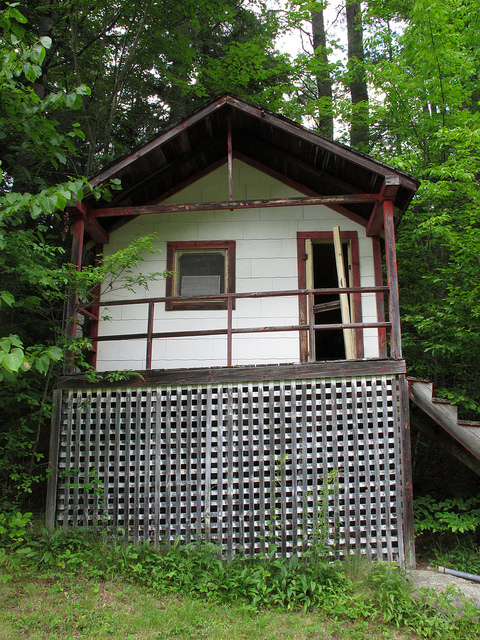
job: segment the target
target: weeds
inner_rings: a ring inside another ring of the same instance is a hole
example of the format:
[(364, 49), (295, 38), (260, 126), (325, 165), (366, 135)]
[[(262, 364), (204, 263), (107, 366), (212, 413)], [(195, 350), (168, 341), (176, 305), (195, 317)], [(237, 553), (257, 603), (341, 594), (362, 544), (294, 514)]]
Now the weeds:
[[(25, 535), (22, 545), (4, 552), (4, 576), (11, 580), (20, 575), (56, 581), (71, 576), (77, 580), (88, 579), (101, 586), (106, 580), (123, 580), (125, 585), (141, 586), (160, 594), (181, 594), (185, 597), (201, 598), (205, 602), (234, 605), (249, 613), (274, 609), (284, 611), (316, 611), (333, 619), (377, 621), (384, 625), (417, 633), (420, 637), (437, 639), (472, 638), (479, 634), (478, 611), (466, 610), (462, 619), (447, 597), (438, 605), (439, 597), (427, 592), (419, 596), (412, 593), (409, 584), (395, 565), (369, 562), (359, 556), (350, 558), (346, 563), (330, 563), (324, 558), (313, 562), (308, 551), (305, 559), (295, 555), (287, 559), (276, 557), (276, 548), (271, 544), (268, 553), (254, 557), (236, 556), (229, 562), (223, 560), (218, 548), (211, 543), (183, 545), (179, 542), (171, 547), (155, 548), (148, 544), (130, 545), (121, 537), (115, 538), (104, 533), (98, 535), (76, 531), (67, 532), (42, 530), (39, 535)], [(179, 620), (171, 630), (164, 629), (158, 637), (183, 637), (185, 628)], [(87, 616), (81, 620), (76, 620), (75, 624), (94, 631), (92, 619)], [(54, 627), (53, 617), (49, 624)]]
[(436, 565), (440, 565), (466, 572), (480, 574), (480, 552), (479, 548), (480, 522), (480, 495), (467, 498), (460, 497), (437, 500), (429, 495), (415, 499), (415, 525), (416, 531), (419, 536), (419, 545), (426, 549), (426, 559)]

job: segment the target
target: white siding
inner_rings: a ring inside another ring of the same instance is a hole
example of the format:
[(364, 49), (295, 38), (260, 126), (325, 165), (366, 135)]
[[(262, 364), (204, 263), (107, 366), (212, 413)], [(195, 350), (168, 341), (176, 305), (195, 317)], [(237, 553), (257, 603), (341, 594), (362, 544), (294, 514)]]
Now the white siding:
[[(296, 236), (298, 231), (307, 232), (330, 231), (338, 224), (342, 231), (357, 231), (359, 239), (361, 286), (374, 285), (373, 254), (371, 239), (366, 237), (365, 228), (325, 206), (297, 207), (143, 215), (110, 234), (110, 243), (104, 247), (106, 256), (120, 249), (133, 239), (152, 233), (157, 234), (158, 254), (147, 254), (140, 268), (143, 273), (162, 271), (166, 268), (166, 241), (223, 240), (236, 241), (236, 292), (268, 291), (298, 289)], [(159, 369), (226, 365), (226, 336), (160, 340), (154, 341), (152, 367)], [(244, 334), (233, 337), (233, 365), (299, 362), (299, 341), (297, 332), (280, 332), (268, 334)], [(288, 325), (298, 324), (298, 301), (295, 296), (275, 299), (237, 300), (233, 321), (233, 327)], [(293, 197), (303, 194), (239, 161), (234, 161), (234, 198), (239, 199)], [(166, 311), (161, 304), (156, 306), (154, 331), (185, 330), (226, 327), (227, 312), (223, 310), (182, 310)], [(119, 344), (99, 343), (97, 365), (98, 370), (136, 369), (145, 367), (145, 340)], [(228, 199), (228, 166), (224, 165), (165, 202), (219, 201)], [(127, 334), (146, 331), (147, 305), (136, 305), (117, 309), (113, 307), (106, 312), (113, 319), (99, 323), (99, 335)], [(140, 290), (134, 294), (123, 289), (105, 293), (102, 299), (129, 299), (165, 296), (165, 279), (159, 278), (146, 291)], [(363, 294), (364, 321), (376, 321), (376, 306), (373, 294)], [(365, 357), (378, 357), (378, 343), (375, 330), (366, 331)]]

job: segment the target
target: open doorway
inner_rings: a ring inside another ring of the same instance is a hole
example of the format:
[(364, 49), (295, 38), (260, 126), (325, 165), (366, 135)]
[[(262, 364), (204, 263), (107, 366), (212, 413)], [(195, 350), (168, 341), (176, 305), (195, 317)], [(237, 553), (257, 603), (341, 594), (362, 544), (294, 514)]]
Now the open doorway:
[[(312, 288), (338, 288), (338, 282), (334, 248), (333, 243), (322, 241), (316, 242), (312, 241), (312, 262), (306, 267), (312, 269)], [(345, 359), (345, 345), (342, 329), (315, 331), (315, 360), (336, 360)], [(314, 308), (315, 324), (341, 324), (342, 320), (340, 305), (340, 299), (338, 293), (329, 295), (315, 295), (314, 300)], [(342, 243), (342, 247), (344, 263), (348, 271), (348, 247), (347, 243)]]
[[(299, 289), (338, 288), (339, 284), (333, 237), (333, 232), (298, 233), (299, 269)], [(313, 361), (338, 360), (346, 359), (345, 337), (342, 329), (315, 330), (313, 350)], [(346, 286), (359, 286), (358, 257), (358, 238), (356, 232), (342, 232), (341, 239), (343, 261), (345, 268)], [(342, 324), (342, 315), (339, 294), (314, 295), (314, 324)], [(310, 351), (308, 332), (301, 332), (300, 340), (301, 362), (312, 360)], [(300, 298), (300, 324), (308, 324), (309, 320), (306, 299)], [(358, 315), (358, 309), (353, 295), (349, 295), (349, 300), (352, 322)], [(351, 331), (354, 344), (355, 342), (354, 331)]]

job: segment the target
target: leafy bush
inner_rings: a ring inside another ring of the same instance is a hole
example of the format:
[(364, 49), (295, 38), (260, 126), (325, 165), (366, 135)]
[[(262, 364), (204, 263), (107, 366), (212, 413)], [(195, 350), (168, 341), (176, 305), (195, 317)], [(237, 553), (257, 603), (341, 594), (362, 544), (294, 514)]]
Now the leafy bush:
[(32, 512), (23, 513), (17, 512), (13, 512), (11, 513), (0, 513), (0, 547), (6, 548), (16, 546), (25, 539), (27, 531), (27, 527), (32, 517)]
[[(330, 563), (325, 559), (312, 558), (312, 552), (301, 558), (295, 555), (287, 559), (275, 557), (276, 548), (272, 544), (269, 553), (253, 558), (239, 555), (227, 562), (222, 556), (220, 548), (211, 543), (182, 545), (178, 542), (170, 547), (155, 548), (146, 543), (137, 545), (127, 544), (122, 536), (114, 537), (105, 533), (98, 535), (81, 531), (42, 531), (37, 536), (27, 535), (22, 546), (3, 554), (0, 561), (12, 575), (31, 572), (38, 576), (58, 577), (87, 575), (91, 579), (100, 581), (115, 578), (142, 585), (161, 592), (169, 591), (219, 602), (236, 602), (253, 611), (275, 608), (286, 610), (316, 610), (339, 619), (381, 620), (398, 628), (409, 629), (426, 638), (442, 639), (476, 637), (479, 631), (478, 611), (464, 610), (468, 613), (462, 619), (447, 597), (443, 598), (438, 609), (439, 597), (432, 593), (413, 594), (411, 587), (396, 565), (355, 559), (355, 578), (350, 578), (351, 570), (343, 570), (353, 563)], [(8, 580), (10, 576), (0, 570), (0, 580)]]
[(418, 533), (426, 532), (435, 533), (441, 533), (448, 532), (455, 533), (476, 532), (480, 526), (480, 494), (469, 498), (448, 498), (444, 500), (437, 500), (429, 495), (416, 498), (415, 503), (415, 528)]
[(415, 499), (415, 524), (416, 532), (421, 535), (427, 548), (426, 556), (429, 561), (435, 564), (448, 567), (469, 573), (480, 573), (480, 552), (479, 545), (480, 523), (480, 494), (467, 498), (460, 497), (437, 500), (429, 495)]

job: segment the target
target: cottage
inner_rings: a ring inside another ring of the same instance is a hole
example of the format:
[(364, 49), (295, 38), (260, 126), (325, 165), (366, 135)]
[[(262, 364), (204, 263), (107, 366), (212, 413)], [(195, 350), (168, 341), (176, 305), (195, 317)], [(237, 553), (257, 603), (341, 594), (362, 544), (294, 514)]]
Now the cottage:
[[(55, 394), (46, 525), (97, 526), (99, 519), (125, 530), (133, 540), (209, 539), (223, 546), (229, 555), (239, 549), (253, 555), (275, 539), (282, 554), (295, 553), (320, 537), (338, 556), (357, 551), (410, 566), (414, 561), (409, 443), (408, 393), (401, 347), (394, 232), (395, 220), (406, 208), (419, 185), (411, 176), (226, 93), (142, 147), (102, 170), (90, 183), (98, 186), (118, 177), (122, 184), (110, 202), (88, 198), (72, 210), (74, 240), (72, 261), (80, 267), (91, 248), (106, 256), (126, 246), (131, 239), (154, 233), (157, 253), (147, 255), (142, 271), (171, 273), (154, 281), (147, 292), (107, 291), (83, 314), (94, 348), (91, 359), (98, 372), (133, 371), (140, 375), (113, 375), (93, 384), (73, 370), (61, 379)], [(385, 244), (387, 275), (383, 282), (381, 251)]]

